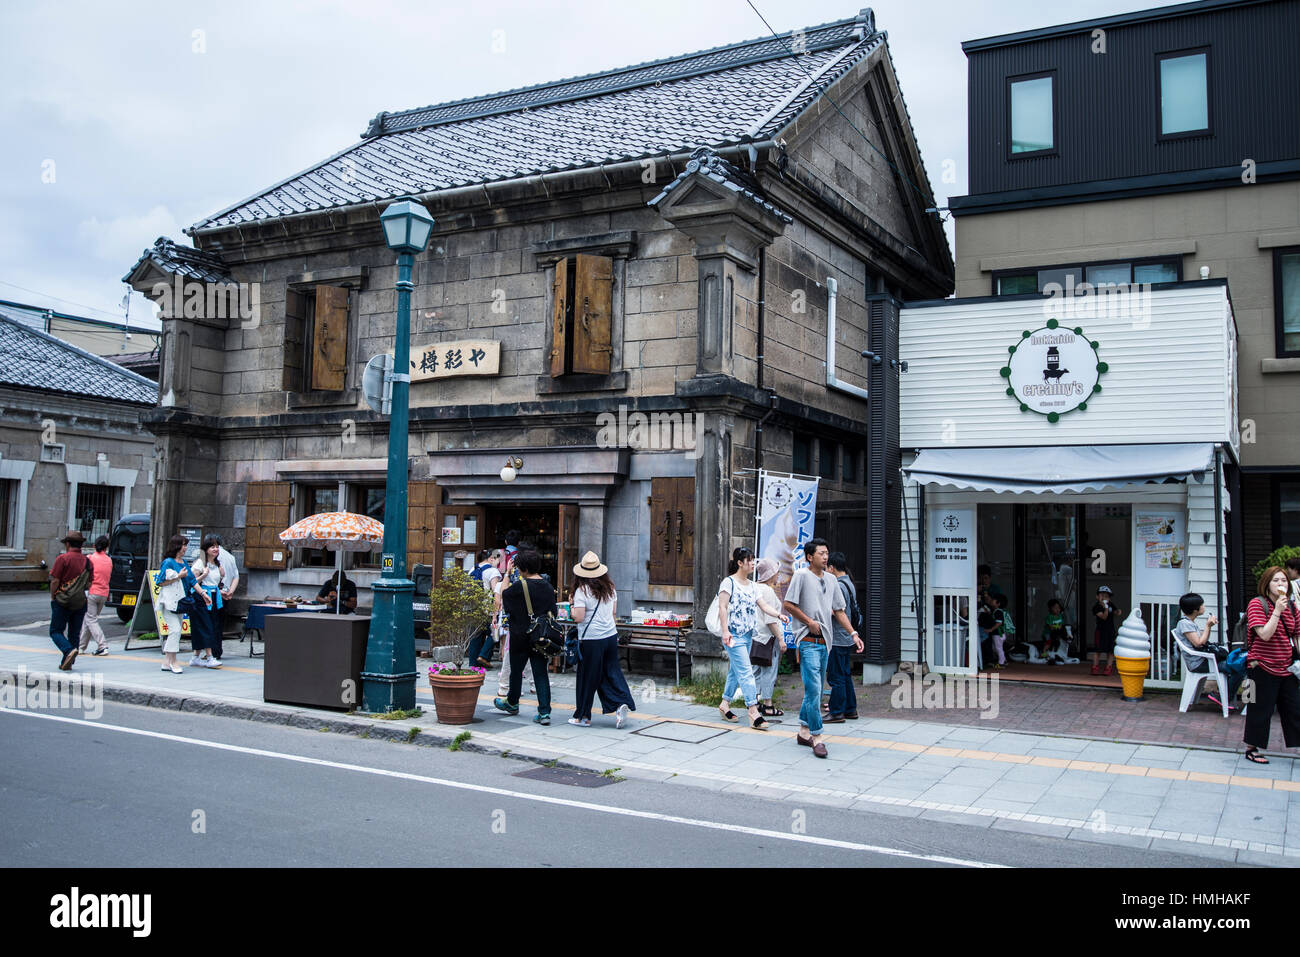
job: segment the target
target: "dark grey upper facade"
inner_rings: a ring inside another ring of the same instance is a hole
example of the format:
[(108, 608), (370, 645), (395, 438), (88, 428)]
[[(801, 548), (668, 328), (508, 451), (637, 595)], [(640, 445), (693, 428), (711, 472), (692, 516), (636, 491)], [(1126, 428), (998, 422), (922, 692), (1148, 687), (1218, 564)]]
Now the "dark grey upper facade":
[[(953, 215), (1035, 205), (1140, 195), (1144, 192), (1209, 188), (1240, 181), (1245, 160), (1253, 161), (1258, 182), (1300, 176), (1300, 98), (1300, 59), (1295, 48), (1300, 35), (1300, 3), (1295, 0), (1206, 0), (963, 43), (968, 62), (969, 195), (951, 199)], [(1196, 51), (1208, 54), (1209, 130), (1177, 136), (1161, 135), (1160, 60), (1165, 56)], [(1052, 149), (1015, 156), (1010, 143), (1010, 84), (1019, 78), (1053, 77), (1055, 142)]]

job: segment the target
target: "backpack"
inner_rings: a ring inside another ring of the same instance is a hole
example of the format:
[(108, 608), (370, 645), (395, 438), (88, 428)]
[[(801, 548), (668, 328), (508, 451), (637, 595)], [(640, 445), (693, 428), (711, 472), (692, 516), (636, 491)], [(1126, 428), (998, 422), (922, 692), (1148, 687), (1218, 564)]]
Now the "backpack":
[(483, 579), (483, 576), (487, 568), (490, 567), (490, 563), (485, 562), (477, 565), (469, 576), (481, 584)]
[(852, 630), (860, 632), (863, 626), (863, 617), (853, 589), (850, 585), (845, 584), (845, 579), (838, 579), (839, 583), (845, 599), (847, 615), (852, 626)]
[(1016, 634), (1016, 627), (1009, 613), (1006, 609), (1000, 609), (1002, 616), (1001, 622), (1003, 627), (1003, 633), (1005, 637), (1010, 638)]
[(82, 572), (74, 579), (55, 592), (53, 599), (61, 606), (70, 611), (77, 611), (85, 607), (87, 589), (93, 578), (93, 566), (88, 556), (83, 555), (84, 566)]

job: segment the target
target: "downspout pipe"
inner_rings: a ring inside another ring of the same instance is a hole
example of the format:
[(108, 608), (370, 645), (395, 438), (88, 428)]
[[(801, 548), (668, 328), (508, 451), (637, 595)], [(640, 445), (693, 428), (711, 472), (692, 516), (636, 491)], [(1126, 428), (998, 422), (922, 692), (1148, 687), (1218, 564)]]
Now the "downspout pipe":
[[(758, 271), (757, 332), (756, 367), (756, 384), (759, 390), (764, 389), (764, 350), (765, 285), (766, 247), (759, 249)], [(755, 433), (755, 468), (759, 470), (763, 469), (763, 426), (774, 410), (774, 401), (771, 408), (757, 421)], [(756, 151), (751, 150), (751, 169), (756, 161)]]
[[(1221, 446), (1217, 443), (1214, 448), (1214, 500), (1215, 522), (1215, 553), (1216, 557), (1215, 574), (1217, 586), (1217, 612), (1226, 621), (1226, 610), (1224, 604), (1224, 590), (1223, 575), (1226, 570), (1223, 565), (1223, 540), (1224, 536), (1221, 485)], [(1229, 634), (1231, 633), (1231, 623), (1225, 623)]]
[(866, 400), (870, 399), (867, 389), (840, 381), (835, 374), (836, 364), (836, 318), (837, 280), (832, 277), (827, 277), (828, 300), (827, 314), (826, 357), (826, 387)]

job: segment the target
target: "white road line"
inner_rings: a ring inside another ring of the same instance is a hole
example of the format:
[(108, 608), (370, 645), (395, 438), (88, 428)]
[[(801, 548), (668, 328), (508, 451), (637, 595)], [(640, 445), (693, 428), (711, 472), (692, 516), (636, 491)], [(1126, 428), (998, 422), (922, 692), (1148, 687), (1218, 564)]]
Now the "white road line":
[(956, 866), (980, 868), (1001, 868), (1005, 865), (936, 855), (919, 854), (892, 848), (685, 817), (559, 798), (414, 774), (190, 738), (182, 736), (56, 715), (0, 707), (0, 712), (118, 732), (214, 749), (405, 780), (546, 804), (714, 830)]

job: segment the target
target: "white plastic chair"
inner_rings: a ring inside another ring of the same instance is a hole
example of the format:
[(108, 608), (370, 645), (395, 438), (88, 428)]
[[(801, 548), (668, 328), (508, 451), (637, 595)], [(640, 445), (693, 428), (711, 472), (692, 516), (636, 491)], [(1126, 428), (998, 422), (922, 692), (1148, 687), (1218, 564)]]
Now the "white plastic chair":
[(1176, 631), (1170, 631), (1177, 648), (1187, 657), (1207, 659), (1209, 667), (1208, 671), (1194, 672), (1187, 669), (1185, 661), (1183, 666), (1184, 682), (1179, 711), (1185, 713), (1198, 696), (1202, 680), (1213, 678), (1217, 684), (1220, 694), (1223, 715), (1226, 719), (1229, 715), (1229, 701), (1226, 677), (1218, 668), (1216, 658), (1212, 652), (1196, 650), (1182, 639)]

